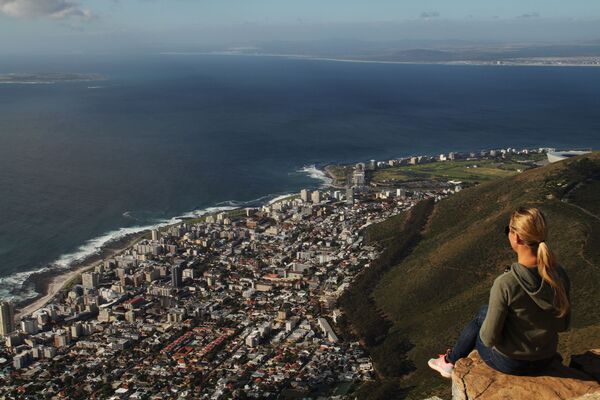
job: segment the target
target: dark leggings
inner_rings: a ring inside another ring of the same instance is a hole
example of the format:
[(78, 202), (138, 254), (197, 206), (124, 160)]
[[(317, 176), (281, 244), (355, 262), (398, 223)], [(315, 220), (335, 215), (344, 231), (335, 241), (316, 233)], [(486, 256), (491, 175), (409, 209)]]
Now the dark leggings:
[(454, 363), (460, 359), (466, 357), (473, 349), (477, 349), (480, 356), (488, 366), (496, 370), (507, 374), (516, 375), (526, 375), (535, 374), (547, 366), (552, 362), (553, 358), (533, 361), (519, 360), (510, 358), (500, 353), (495, 349), (485, 346), (482, 342), (479, 333), (481, 327), (486, 317), (488, 306), (484, 305), (480, 309), (475, 318), (466, 325), (461, 334), (456, 344), (446, 357), (449, 362)]

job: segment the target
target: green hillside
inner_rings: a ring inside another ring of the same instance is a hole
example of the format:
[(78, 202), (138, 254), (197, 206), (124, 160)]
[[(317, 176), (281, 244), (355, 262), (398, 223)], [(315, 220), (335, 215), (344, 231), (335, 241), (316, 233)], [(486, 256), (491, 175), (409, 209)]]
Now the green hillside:
[[(417, 240), (412, 240), (411, 249), (400, 256), (394, 264), (382, 269), (376, 284), (371, 283), (368, 291), (372, 300), (372, 312), (385, 321), (385, 334), (371, 342), (371, 350), (378, 371), (383, 371), (384, 381), (380, 387), (391, 387), (389, 394), (370, 392), (369, 398), (402, 397), (400, 388), (409, 389), (408, 398), (420, 399), (436, 394), (450, 399), (450, 382), (441, 378), (426, 366), (427, 359), (451, 347), (462, 327), (487, 300), (492, 282), (515, 258), (502, 231), (513, 210), (520, 206), (537, 206), (546, 214), (550, 228), (549, 244), (572, 279), (573, 329), (561, 336), (560, 351), (565, 357), (600, 345), (600, 261), (600, 152), (589, 155), (531, 170), (515, 176), (497, 180), (464, 190), (436, 204)], [(397, 236), (390, 241), (390, 222), (380, 228), (386, 242), (402, 241), (411, 218), (398, 218)], [(355, 313), (345, 306), (350, 322), (356, 322)], [(393, 364), (403, 363), (395, 371), (385, 367), (389, 360)], [(399, 351), (380, 351), (394, 349)]]
[(516, 175), (521, 171), (531, 168), (527, 165), (510, 160), (501, 161), (494, 159), (488, 159), (473, 161), (461, 160), (429, 163), (413, 165), (405, 165), (388, 168), (380, 169), (373, 173), (372, 183), (400, 182), (405, 182), (422, 179), (430, 179), (446, 181), (453, 179), (471, 183), (476, 182), (482, 182)]

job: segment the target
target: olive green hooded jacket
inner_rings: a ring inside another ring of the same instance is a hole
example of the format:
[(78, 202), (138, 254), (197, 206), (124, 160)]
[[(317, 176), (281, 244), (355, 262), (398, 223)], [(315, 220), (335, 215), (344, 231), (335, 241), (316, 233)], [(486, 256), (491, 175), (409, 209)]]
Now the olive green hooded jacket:
[[(558, 333), (567, 330), (570, 324), (570, 312), (563, 317), (558, 317), (554, 305), (554, 289), (542, 279), (536, 267), (528, 268), (518, 263), (514, 264), (495, 280), (490, 293), (489, 305), (486, 317), (480, 330), (480, 339), (486, 346), (494, 348), (501, 353), (511, 358), (523, 360), (538, 360), (553, 357), (556, 353), (558, 342)], [(557, 267), (569, 297), (570, 282), (564, 269)]]

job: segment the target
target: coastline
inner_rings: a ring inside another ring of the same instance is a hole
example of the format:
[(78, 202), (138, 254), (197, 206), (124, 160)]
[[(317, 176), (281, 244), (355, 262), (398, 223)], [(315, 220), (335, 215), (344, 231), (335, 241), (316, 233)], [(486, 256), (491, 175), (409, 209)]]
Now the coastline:
[[(33, 286), (37, 296), (19, 301), (15, 305), (15, 320), (30, 315), (52, 301), (67, 285), (84, 272), (93, 268), (104, 260), (118, 255), (130, 249), (136, 243), (149, 234), (153, 228), (162, 229), (200, 217), (224, 211), (226, 212), (240, 209), (245, 206), (215, 206), (196, 212), (191, 212), (182, 216), (172, 218), (169, 222), (149, 227), (141, 231), (137, 231), (109, 241), (102, 245), (98, 251), (70, 264), (67, 268), (49, 268), (39, 272), (35, 272), (28, 276), (22, 284)], [(324, 170), (315, 166), (310, 166), (322, 174), (322, 177), (315, 177), (308, 171), (301, 171), (307, 173), (315, 179), (323, 181), (325, 187), (331, 186), (330, 177)], [(260, 205), (270, 205), (294, 196), (293, 192), (270, 199), (265, 198)]]
[[(50, 302), (69, 284), (82, 273), (93, 268), (105, 259), (113, 257), (131, 249), (134, 244), (149, 234), (152, 229), (164, 229), (177, 224), (220, 212), (243, 209), (247, 206), (243, 202), (233, 205), (223, 206), (222, 202), (215, 206), (197, 211), (193, 211), (158, 224), (149, 226), (142, 230), (132, 232), (106, 242), (94, 252), (62, 268), (49, 268), (33, 273), (23, 282), (23, 286), (28, 285), (33, 287), (37, 295), (28, 299), (23, 299), (15, 304), (16, 309), (15, 318), (18, 319), (30, 314), (43, 307)], [(296, 172), (305, 173), (317, 181), (321, 181), (321, 185), (314, 187), (315, 190), (319, 188), (345, 189), (346, 185), (340, 181), (340, 178), (333, 169), (338, 163), (327, 163), (326, 164), (305, 166)], [(259, 207), (263, 205), (270, 205), (294, 196), (294, 192), (285, 194), (269, 195), (260, 198), (260, 204), (253, 204), (253, 207)]]
[(340, 181), (338, 176), (336, 176), (332, 169), (336, 164), (328, 164), (323, 167), (322, 171), (325, 175), (327, 178), (331, 180), (330, 186), (336, 189), (345, 189), (346, 185), (341, 182)]
[(251, 53), (220, 51), (215, 52), (161, 52), (160, 55), (177, 55), (184, 56), (205, 55), (228, 56), (269, 57), (303, 60), (351, 63), (382, 64), (401, 65), (434, 65), (457, 66), (485, 66), (508, 67), (567, 67), (600, 68), (600, 63), (573, 62), (576, 59), (584, 59), (587, 57), (576, 57), (572, 58), (564, 57), (555, 57), (511, 59), (501, 59), (489, 61), (485, 60), (457, 60), (435, 61), (421, 61), (415, 60), (403, 61), (351, 58), (328, 57), (297, 54), (261, 53)]
[(48, 304), (53, 298), (63, 290), (66, 285), (85, 271), (93, 268), (106, 258), (112, 257), (124, 252), (130, 248), (147, 234), (150, 230), (146, 230), (139, 232), (130, 234), (118, 239), (109, 242), (96, 253), (88, 256), (81, 260), (74, 263), (67, 269), (55, 269), (51, 268), (44, 271), (31, 274), (23, 284), (32, 284), (39, 295), (33, 298), (23, 300), (16, 304), (16, 308), (15, 319), (18, 320), (24, 316), (29, 315)]

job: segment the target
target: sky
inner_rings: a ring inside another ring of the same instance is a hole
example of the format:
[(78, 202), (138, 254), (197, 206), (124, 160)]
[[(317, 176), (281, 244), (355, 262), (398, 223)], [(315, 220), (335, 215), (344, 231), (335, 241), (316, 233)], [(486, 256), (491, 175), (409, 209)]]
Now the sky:
[(600, 40), (600, 1), (596, 0), (360, 0), (78, 0), (0, 0), (0, 53), (74, 52), (108, 52), (132, 49), (154, 51), (165, 51), (207, 46), (240, 46), (275, 40), (290, 41), (313, 41), (335, 39), (390, 42), (404, 40), (535, 41), (575, 41)]

